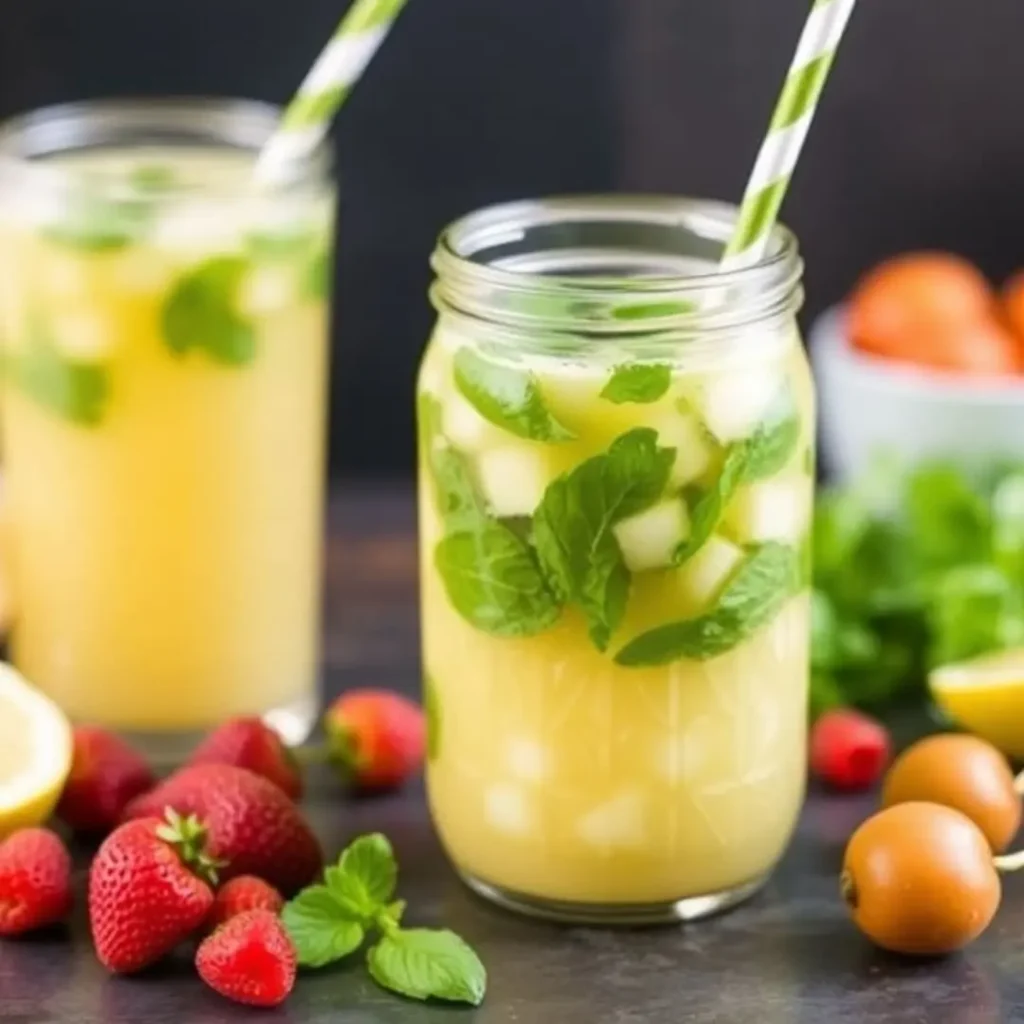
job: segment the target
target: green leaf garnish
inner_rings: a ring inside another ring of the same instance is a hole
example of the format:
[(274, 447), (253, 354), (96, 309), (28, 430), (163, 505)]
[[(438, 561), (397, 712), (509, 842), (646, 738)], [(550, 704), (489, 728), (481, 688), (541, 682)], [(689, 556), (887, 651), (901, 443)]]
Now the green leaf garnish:
[(128, 246), (143, 236), (148, 229), (150, 220), (147, 207), (131, 201), (117, 202), (83, 195), (72, 200), (63, 218), (46, 225), (41, 232), (44, 238), (57, 245), (89, 252), (112, 252)]
[(385, 936), (369, 950), (368, 963), (370, 974), (379, 985), (410, 998), (422, 1000), (435, 999), (479, 1005), (483, 998), (486, 986), (486, 971), (475, 952), (456, 934), (447, 930), (412, 929)]
[(382, 906), (386, 906), (393, 896), (397, 880), (397, 867), (390, 843), (382, 834), (374, 833), (357, 838), (343, 853), (337, 866), (326, 868), (325, 879), (328, 889), (339, 904), (360, 921), (371, 922)]
[(610, 379), (599, 395), (606, 400), (618, 404), (630, 403), (643, 404), (656, 402), (666, 394), (671, 384), (671, 368), (664, 364), (636, 364), (622, 366), (614, 370)]
[(283, 908), (282, 920), (295, 947), (298, 961), (302, 966), (321, 967), (334, 962), (352, 953), (362, 945), (365, 935), (362, 923), (348, 915), (328, 886), (313, 886), (304, 890)]
[(543, 577), (534, 554), (528, 545), (500, 521), (482, 519), (471, 528), (448, 534), (437, 545), (434, 561), (452, 606), (465, 619), (478, 629), (495, 636), (517, 637), (534, 635), (552, 626), (560, 615), (561, 605)]
[(40, 322), (33, 325), (28, 345), (23, 349), (10, 354), (5, 360), (4, 369), (15, 386), (36, 403), (72, 423), (89, 427), (98, 425), (102, 420), (111, 392), (109, 367), (104, 363), (71, 359), (61, 353)]
[(656, 431), (640, 427), (617, 438), (605, 454), (594, 456), (550, 484), (534, 516), (534, 540), (543, 568), (561, 596), (580, 607), (588, 620), (590, 635), (596, 647), (605, 651), (624, 614), (631, 579), (612, 529), (618, 522), (653, 505), (664, 491), (675, 456), (675, 449), (658, 447)]
[(166, 192), (177, 184), (177, 175), (173, 167), (165, 164), (145, 164), (134, 168), (129, 174), (128, 178), (130, 186), (140, 192), (147, 193), (155, 193)]
[(224, 365), (241, 366), (255, 359), (257, 343), (255, 329), (236, 310), (237, 293), (250, 264), (240, 257), (220, 256), (203, 262), (180, 278), (166, 300), (162, 312), (162, 329), (165, 342), (170, 350), (177, 355), (184, 355), (193, 350), (204, 351), (211, 358)]
[(754, 547), (729, 580), (712, 610), (698, 617), (666, 624), (639, 635), (617, 653), (615, 661), (622, 666), (643, 667), (664, 665), (680, 659), (706, 660), (726, 653), (745, 641), (774, 617), (785, 602), (801, 589), (799, 553), (784, 544), (769, 542)]
[(539, 386), (533, 373), (489, 361), (470, 348), (460, 348), (453, 358), (454, 379), (460, 392), (486, 420), (519, 437), (547, 443), (558, 443), (573, 439), (577, 435), (556, 420), (546, 406)]
[(309, 968), (321, 967), (341, 959), (359, 949), (368, 933), (378, 931), (380, 940), (368, 950), (367, 965), (372, 978), (383, 987), (413, 999), (436, 999), (480, 1005), (486, 990), (486, 971), (475, 952), (452, 931), (419, 928), (406, 930), (399, 925), (406, 907), (403, 900), (391, 901), (398, 870), (390, 843), (379, 833), (358, 838), (342, 854), (335, 866), (326, 869), (326, 884), (307, 887), (285, 906), (281, 918), (296, 948), (298, 963)]

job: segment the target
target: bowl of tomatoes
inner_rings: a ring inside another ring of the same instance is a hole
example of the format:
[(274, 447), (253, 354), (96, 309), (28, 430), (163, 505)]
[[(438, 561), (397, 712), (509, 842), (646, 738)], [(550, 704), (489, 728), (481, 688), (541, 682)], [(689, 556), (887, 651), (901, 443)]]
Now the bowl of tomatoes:
[(910, 464), (931, 459), (958, 461), (966, 470), (981, 469), (998, 459), (1024, 456), (1024, 272), (1012, 278), (998, 291), (977, 268), (958, 256), (942, 253), (912, 253), (890, 259), (863, 276), (845, 303), (822, 316), (810, 333), (810, 352), (818, 388), (822, 451), (827, 469), (840, 481), (858, 476), (879, 454)]

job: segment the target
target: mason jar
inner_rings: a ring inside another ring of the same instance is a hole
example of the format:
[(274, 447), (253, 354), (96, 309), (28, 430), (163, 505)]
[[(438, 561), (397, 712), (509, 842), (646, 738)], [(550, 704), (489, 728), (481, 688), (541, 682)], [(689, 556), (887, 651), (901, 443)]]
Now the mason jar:
[(736, 208), (703, 200), (585, 196), (513, 203), (475, 212), (445, 229), (432, 258), (437, 325), (422, 361), (418, 387), (422, 632), (426, 699), (431, 723), (428, 789), (433, 821), (458, 872), (473, 889), (499, 903), (532, 914), (572, 921), (633, 923), (696, 918), (739, 902), (763, 884), (792, 835), (804, 794), (809, 655), (809, 539), (813, 490), (814, 391), (797, 328), (802, 266), (793, 234), (779, 226), (759, 264), (730, 274), (715, 269), (736, 218)]
[(328, 159), (321, 148), (270, 189), (252, 187), (255, 157), (278, 123), (278, 110), (257, 103), (228, 100), (91, 102), (36, 111), (0, 129), (0, 327), (3, 349), (3, 414), (6, 544), (15, 610), (11, 653), (16, 666), (74, 719), (125, 733), (155, 756), (181, 758), (203, 732), (235, 716), (262, 716), (293, 743), (304, 739), (316, 718), (330, 257), (333, 243), (334, 188)]

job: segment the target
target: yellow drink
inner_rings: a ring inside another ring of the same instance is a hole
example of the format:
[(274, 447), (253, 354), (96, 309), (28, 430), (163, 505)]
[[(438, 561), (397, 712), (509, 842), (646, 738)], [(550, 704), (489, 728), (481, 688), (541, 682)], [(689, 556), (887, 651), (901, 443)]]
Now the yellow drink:
[(177, 147), (108, 149), (45, 161), (97, 191), (142, 183), (127, 202), (74, 197), (47, 224), (25, 219), (8, 206), (0, 231), (11, 277), (5, 303), (4, 438), (10, 546), (17, 609), (12, 648), (16, 665), (75, 718), (158, 739), (198, 732), (235, 715), (266, 715), (293, 740), (304, 737), (316, 708), (327, 307), (324, 284), (332, 211), (330, 193), (320, 185), (288, 197), (247, 198), (252, 156), (240, 150)]
[[(780, 858), (794, 827), (804, 793), (809, 610), (806, 558), (812, 491), (813, 398), (810, 377), (792, 321), (792, 294), (781, 316), (744, 326), (714, 347), (693, 342), (639, 346), (639, 337), (572, 338), (551, 323), (531, 331), (502, 320), (503, 337), (485, 319), (502, 286), (512, 293), (544, 286), (515, 272), (487, 281), (487, 297), (474, 304), (464, 263), (453, 269), (443, 247), (460, 252), (459, 230), (472, 237), (472, 216), (443, 237), (435, 297), (442, 315), (420, 372), (420, 497), (424, 671), (434, 727), (428, 789), (435, 823), (460, 873), (479, 891), (516, 908), (557, 917), (616, 921), (699, 916), (751, 893)], [(556, 200), (544, 212), (555, 221), (563, 210)]]

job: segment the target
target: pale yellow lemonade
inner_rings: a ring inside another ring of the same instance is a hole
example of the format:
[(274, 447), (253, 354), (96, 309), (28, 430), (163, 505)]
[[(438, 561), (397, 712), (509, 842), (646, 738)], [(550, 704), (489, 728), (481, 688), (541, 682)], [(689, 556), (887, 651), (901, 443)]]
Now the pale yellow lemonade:
[[(312, 712), (318, 655), (320, 552), (327, 333), (326, 273), (333, 214), (331, 194), (322, 187), (282, 204), (278, 197), (250, 199), (252, 157), (239, 149), (174, 147), (99, 150), (46, 162), (88, 184), (53, 214), (23, 202), (0, 204), (0, 239), (7, 278), (3, 299), (5, 496), (16, 607), (12, 657), (19, 668), (76, 719), (144, 734), (205, 729), (231, 716), (292, 709), (299, 719)], [(126, 198), (109, 198), (123, 182)]]
[(809, 641), (808, 542), (813, 484), (813, 397), (809, 371), (791, 317), (699, 357), (682, 348), (670, 359), (531, 351), (485, 342), (469, 320), (442, 312), (419, 379), (421, 566), (425, 687), (432, 720), (428, 797), (442, 840), (460, 872), (477, 887), (524, 908), (614, 906), (650, 907), (757, 886), (780, 857), (794, 828), (804, 794)]

